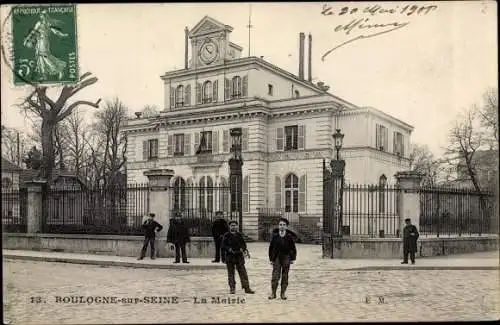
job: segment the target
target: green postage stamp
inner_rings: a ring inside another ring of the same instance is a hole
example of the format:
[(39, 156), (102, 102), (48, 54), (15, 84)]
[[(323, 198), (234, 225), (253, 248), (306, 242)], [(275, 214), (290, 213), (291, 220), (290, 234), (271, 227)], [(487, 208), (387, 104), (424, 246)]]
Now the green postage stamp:
[(77, 82), (79, 77), (78, 64), (76, 19), (76, 4), (62, 4), (60, 5), (44, 5), (14, 6), (12, 10), (12, 34), (14, 82), (15, 85), (36, 84), (72, 83)]

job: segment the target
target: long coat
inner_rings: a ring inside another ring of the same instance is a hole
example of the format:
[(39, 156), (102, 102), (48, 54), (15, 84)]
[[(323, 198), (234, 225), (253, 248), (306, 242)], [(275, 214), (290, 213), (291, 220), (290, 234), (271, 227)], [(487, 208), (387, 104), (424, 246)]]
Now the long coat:
[(417, 240), (419, 236), (419, 234), (416, 226), (412, 225), (408, 225), (404, 227), (403, 232), (403, 248), (406, 252), (406, 250), (410, 252), (416, 252), (417, 250)]
[(212, 227), (212, 235), (214, 239), (216, 239), (228, 232), (229, 230), (228, 224), (226, 220), (222, 218), (221, 218), (214, 220)]
[(187, 227), (182, 220), (179, 220), (171, 219), (169, 228), (167, 234), (167, 242), (172, 243), (184, 244), (191, 241), (190, 240), (189, 231)]
[(297, 253), (294, 237), (291, 231), (286, 230), (285, 236), (281, 239), (279, 234), (279, 230), (275, 228), (269, 247), (269, 261), (274, 262), (277, 257), (282, 257), (290, 261), (294, 261), (296, 259)]
[(235, 234), (228, 232), (224, 234), (221, 246), (222, 260), (224, 263), (245, 264), (244, 257), (244, 253), (247, 249), (247, 246), (243, 237), (241, 233), (237, 232)]

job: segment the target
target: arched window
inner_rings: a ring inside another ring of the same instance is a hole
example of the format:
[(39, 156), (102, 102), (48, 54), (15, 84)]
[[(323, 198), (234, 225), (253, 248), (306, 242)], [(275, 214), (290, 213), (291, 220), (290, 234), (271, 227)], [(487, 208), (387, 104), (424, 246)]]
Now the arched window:
[(212, 97), (213, 93), (212, 82), (210, 81), (206, 81), (203, 85), (203, 103), (208, 103), (212, 102)]
[(384, 174), (380, 176), (379, 181), (379, 213), (385, 213), (386, 209), (385, 208), (386, 194), (387, 178)]
[(179, 85), (176, 90), (175, 101), (176, 104), (174, 105), (177, 107), (182, 107), (184, 104), (184, 87), (183, 85)]
[(213, 212), (213, 204), (214, 200), (213, 189), (213, 179), (209, 176), (204, 176), (200, 179), (199, 186), (199, 207), (201, 216), (205, 217), (208, 215), (204, 214), (208, 212)]
[(234, 98), (240, 98), (242, 93), (241, 91), (242, 87), (241, 78), (240, 76), (236, 76), (232, 78), (232, 90), (231, 97)]
[(182, 211), (186, 209), (186, 184), (185, 180), (181, 177), (177, 177), (175, 180), (174, 185), (174, 194), (173, 205), (174, 210), (178, 210)]
[(285, 179), (285, 212), (298, 212), (298, 199), (299, 195), (298, 186), (298, 177), (294, 174), (289, 174)]

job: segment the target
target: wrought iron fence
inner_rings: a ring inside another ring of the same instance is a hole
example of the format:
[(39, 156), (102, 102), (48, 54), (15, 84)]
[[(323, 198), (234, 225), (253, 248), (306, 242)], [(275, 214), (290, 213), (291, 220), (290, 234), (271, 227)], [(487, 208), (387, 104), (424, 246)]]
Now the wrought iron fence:
[(47, 189), (43, 200), (45, 215), (43, 226), (43, 232), (49, 233), (108, 234), (141, 235), (143, 218), (149, 211), (149, 189), (147, 185), (135, 184), (124, 187), (113, 187), (87, 188), (73, 187), (51, 188)]
[(2, 188), (2, 228), (4, 232), (15, 233), (27, 233), (27, 190), (22, 188)]
[(172, 208), (171, 213), (172, 216), (179, 213), (188, 227), (192, 236), (212, 236), (212, 224), (215, 219), (219, 217), (223, 217), (227, 220), (237, 219), (237, 217), (232, 215), (230, 209), (230, 187), (226, 186), (203, 186), (199, 187), (189, 186), (171, 187), (171, 203)]
[(395, 186), (369, 185), (352, 185), (346, 184), (343, 189), (343, 201), (342, 234), (349, 236), (372, 237), (399, 237), (399, 231), (400, 223), (398, 207), (398, 202), (400, 193), (400, 189)]
[(479, 192), (467, 189), (439, 187), (427, 187), (419, 189), (420, 197), (420, 210), (421, 212), (419, 220), (420, 233), (428, 236), (459, 235), (478, 235), (498, 232), (497, 225), (498, 214), (495, 211), (495, 198), (492, 192)]

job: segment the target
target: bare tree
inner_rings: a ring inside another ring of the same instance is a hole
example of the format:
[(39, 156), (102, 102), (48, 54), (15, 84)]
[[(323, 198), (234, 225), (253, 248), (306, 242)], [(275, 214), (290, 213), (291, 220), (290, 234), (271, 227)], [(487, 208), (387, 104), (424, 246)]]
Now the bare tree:
[(124, 168), (126, 160), (126, 154), (127, 140), (125, 135), (121, 131), (124, 124), (127, 118), (127, 109), (119, 99), (116, 98), (112, 101), (107, 101), (103, 109), (96, 111), (95, 115), (96, 121), (94, 125), (94, 129), (101, 138), (100, 142), (104, 145), (102, 159), (103, 159), (101, 167), (100, 175), (105, 177), (104, 179), (105, 185), (113, 186), (117, 186), (119, 182), (119, 172)]
[(92, 73), (85, 73), (75, 85), (64, 85), (58, 98), (54, 102), (47, 94), (47, 86), (36, 86), (29, 96), (27, 96), (21, 106), (25, 111), (29, 111), (41, 118), (42, 164), (39, 177), (46, 180), (50, 179), (55, 162), (55, 157), (54, 142), (56, 125), (71, 115), (75, 108), (82, 105), (86, 105), (97, 108), (101, 99), (94, 102), (83, 100), (78, 100), (70, 104), (68, 102), (72, 97), (82, 90), (98, 81), (97, 77), (90, 77)]
[(410, 160), (410, 169), (424, 174), (423, 185), (434, 185), (437, 183), (441, 165), (441, 161), (437, 160), (427, 145), (413, 144), (411, 146), (409, 158)]
[(485, 129), (488, 143), (491, 149), (498, 150), (499, 137), (498, 122), (498, 89), (490, 88), (483, 95), (483, 104), (475, 108), (479, 116), (481, 126)]
[(90, 131), (89, 126), (85, 123), (81, 110), (76, 109), (72, 115), (71, 115), (61, 124), (62, 128), (62, 135), (64, 139), (64, 144), (66, 151), (66, 159), (68, 163), (68, 167), (73, 170), (74, 170), (77, 175), (84, 177), (85, 175), (84, 169), (87, 168), (89, 161), (89, 152), (88, 143), (84, 140), (90, 137)]
[(160, 109), (157, 105), (146, 105), (142, 111), (142, 116), (145, 118), (150, 118), (155, 117), (159, 115)]
[(33, 144), (28, 135), (24, 132), (18, 130), (14, 128), (7, 127), (3, 125), (1, 127), (1, 145), (2, 149), (1, 152), (3, 157), (16, 164), (21, 166), (22, 161), (25, 157), (30, 148)]

